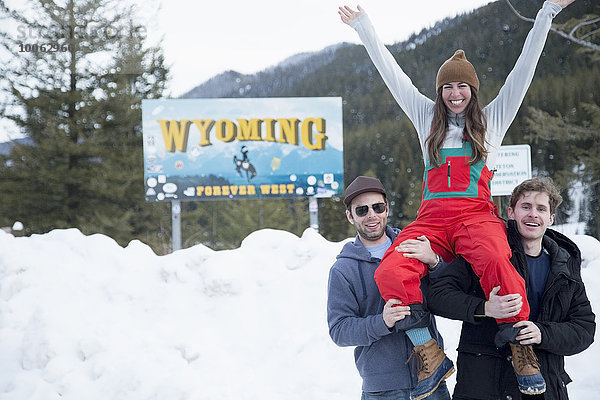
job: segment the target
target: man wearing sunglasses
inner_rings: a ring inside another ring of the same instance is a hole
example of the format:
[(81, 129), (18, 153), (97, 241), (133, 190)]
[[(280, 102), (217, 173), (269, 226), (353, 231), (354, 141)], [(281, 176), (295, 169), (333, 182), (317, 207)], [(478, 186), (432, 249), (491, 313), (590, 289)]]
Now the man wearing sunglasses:
[[(338, 346), (355, 346), (355, 364), (363, 380), (361, 399), (409, 400), (413, 389), (418, 381), (414, 373), (415, 369), (407, 362), (414, 346), (404, 332), (411, 324), (417, 323), (421, 327), (427, 328), (438, 343), (442, 344), (442, 339), (436, 327), (434, 318), (428, 313), (415, 315), (408, 306), (403, 306), (399, 300), (391, 299), (386, 303), (381, 296), (373, 276), (382, 257), (400, 230), (386, 225), (389, 210), (384, 187), (378, 179), (359, 175), (345, 190), (346, 219), (356, 228), (357, 235), (354, 241), (345, 244), (329, 273), (327, 315), (330, 336)], [(408, 246), (407, 256), (415, 258), (433, 268), (440, 267), (441, 260), (432, 250), (428, 240), (423, 236), (400, 245)], [(432, 400), (449, 400), (450, 396), (444, 381), (427, 399)], [(423, 280), (422, 289), (426, 290), (428, 277)]]

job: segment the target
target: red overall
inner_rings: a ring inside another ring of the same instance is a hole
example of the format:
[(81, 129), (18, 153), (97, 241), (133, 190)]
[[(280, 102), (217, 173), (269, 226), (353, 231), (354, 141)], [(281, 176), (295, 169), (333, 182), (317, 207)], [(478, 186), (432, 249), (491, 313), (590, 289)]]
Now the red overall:
[(392, 298), (401, 300), (404, 305), (424, 302), (420, 288), (420, 280), (428, 271), (427, 266), (418, 260), (404, 257), (403, 253), (396, 252), (395, 247), (402, 241), (424, 235), (430, 240), (433, 251), (441, 256), (444, 260), (449, 261), (459, 255), (471, 264), (487, 297), (494, 286), (501, 286), (498, 296), (516, 292), (522, 295), (523, 305), (518, 315), (497, 322), (514, 322), (528, 319), (529, 311), (524, 281), (509, 261), (511, 253), (506, 236), (506, 227), (503, 221), (494, 214), (494, 206), (491, 200), (490, 181), (493, 175), (482, 161), (472, 166), (468, 165), (471, 149), (468, 141), (462, 148), (442, 149), (441, 154), (443, 164), (436, 168), (428, 165), (424, 175), (422, 204), (419, 209), (417, 219), (402, 230), (385, 254), (375, 274), (375, 279), (382, 296), (386, 301)]

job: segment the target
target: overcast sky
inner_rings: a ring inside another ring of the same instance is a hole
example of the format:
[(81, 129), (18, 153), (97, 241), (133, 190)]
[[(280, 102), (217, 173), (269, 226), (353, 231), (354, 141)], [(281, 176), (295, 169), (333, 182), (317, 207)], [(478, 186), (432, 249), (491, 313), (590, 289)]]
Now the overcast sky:
[[(194, 2), (183, 0), (133, 0), (139, 4), (140, 17), (146, 30), (149, 43), (158, 43), (161, 39), (167, 63), (170, 67), (171, 79), (167, 95), (177, 97), (224, 71), (233, 70), (246, 74), (258, 72), (298, 53), (318, 51), (330, 45), (342, 42), (359, 43), (357, 33), (342, 22), (337, 14), (338, 6), (347, 4), (354, 8), (359, 4), (367, 11), (384, 43), (391, 44), (403, 40), (440, 20), (473, 10), (491, 2), (490, 0), (462, 0), (458, 2), (443, 0), (394, 1), (390, 0), (363, 0), (358, 3), (345, 3), (337, 0), (308, 0), (293, 2), (282, 0), (207, 0)], [(0, 120), (0, 142), (19, 137), (15, 126), (4, 120)], [(21, 5), (19, 0), (10, 0), (18, 9)]]
[[(357, 2), (347, 3), (336, 0), (307, 0), (295, 2), (277, 0), (227, 1), (219, 0), (192, 2), (181, 0), (163, 1), (159, 9), (159, 0), (154, 0), (157, 11), (148, 26), (149, 38), (163, 37), (163, 47), (172, 72), (171, 95), (178, 96), (225, 70), (233, 70), (243, 73), (254, 73), (276, 64), (288, 57), (303, 52), (317, 51), (329, 45), (346, 41), (358, 44), (358, 36), (351, 28), (342, 23), (337, 13), (338, 6), (347, 4), (356, 9)], [(363, 0), (358, 3), (368, 12), (382, 40), (387, 44), (398, 42), (446, 17), (452, 17), (490, 3), (490, 0), (463, 0), (459, 1), (435, 0), (403, 1), (378, 0)]]

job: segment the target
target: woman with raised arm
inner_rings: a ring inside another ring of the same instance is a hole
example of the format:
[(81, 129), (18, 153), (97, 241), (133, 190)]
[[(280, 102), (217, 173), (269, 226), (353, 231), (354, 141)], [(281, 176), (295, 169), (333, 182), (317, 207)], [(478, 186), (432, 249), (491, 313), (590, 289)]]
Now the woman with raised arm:
[[(524, 281), (509, 262), (511, 252), (507, 242), (505, 225), (498, 216), (491, 198), (491, 185), (498, 149), (521, 104), (532, 79), (554, 17), (574, 0), (549, 0), (544, 2), (527, 37), (514, 67), (494, 101), (482, 108), (478, 101), (479, 81), (473, 65), (468, 61), (463, 50), (457, 50), (438, 70), (435, 85), (437, 95), (434, 102), (419, 92), (378, 37), (367, 14), (359, 5), (357, 11), (347, 6), (338, 8), (341, 19), (357, 31), (369, 55), (398, 104), (411, 120), (419, 138), (425, 165), (422, 202), (416, 220), (403, 229), (384, 256), (375, 276), (381, 294), (386, 301), (392, 298), (401, 300), (403, 305), (411, 304), (411, 317), (417, 322), (426, 310), (422, 307), (423, 299), (420, 289), (420, 280), (428, 271), (426, 265), (394, 248), (405, 242), (403, 246), (410, 245), (410, 240), (429, 240), (434, 251), (448, 262), (459, 254), (468, 261), (479, 278), (485, 293), (490, 293), (494, 287), (501, 286), (498, 295), (520, 294), (523, 302), (520, 312), (513, 317), (497, 320), (499, 330), (496, 340), (498, 347), (510, 344), (519, 387), (523, 393), (536, 394), (545, 392), (545, 384), (531, 345), (521, 345), (515, 340), (518, 330), (512, 324), (529, 318), (529, 310)], [(453, 372), (453, 366), (425, 328), (412, 328), (406, 320), (403, 327), (414, 346), (414, 355), (419, 359), (418, 384), (413, 390), (413, 400), (426, 397)]]

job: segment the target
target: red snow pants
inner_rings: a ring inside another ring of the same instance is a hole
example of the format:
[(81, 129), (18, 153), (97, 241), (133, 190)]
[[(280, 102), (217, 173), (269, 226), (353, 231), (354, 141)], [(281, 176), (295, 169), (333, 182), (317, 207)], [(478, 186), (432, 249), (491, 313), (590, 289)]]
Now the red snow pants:
[(401, 231), (385, 254), (375, 274), (375, 279), (382, 296), (386, 301), (392, 298), (401, 300), (404, 305), (424, 302), (420, 288), (420, 279), (428, 273), (428, 267), (417, 259), (408, 258), (395, 250), (396, 246), (406, 239), (414, 239), (423, 234), (430, 240), (433, 251), (448, 262), (459, 255), (466, 259), (471, 265), (480, 282), (486, 297), (495, 286), (501, 287), (498, 295), (520, 293), (524, 302), (519, 314), (507, 319), (497, 320), (498, 323), (528, 320), (529, 312), (524, 280), (510, 263), (511, 251), (507, 243), (505, 223), (492, 213), (494, 203), (482, 204), (475, 199), (448, 198), (423, 201), (418, 218)]

